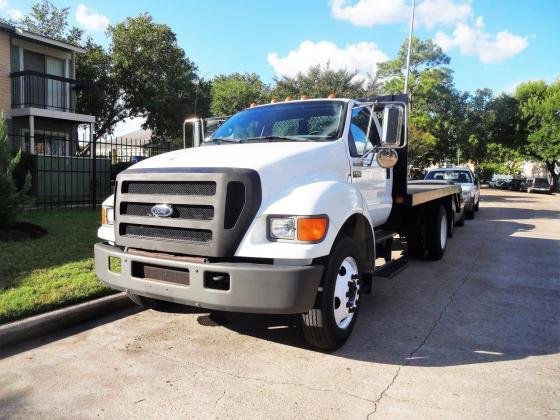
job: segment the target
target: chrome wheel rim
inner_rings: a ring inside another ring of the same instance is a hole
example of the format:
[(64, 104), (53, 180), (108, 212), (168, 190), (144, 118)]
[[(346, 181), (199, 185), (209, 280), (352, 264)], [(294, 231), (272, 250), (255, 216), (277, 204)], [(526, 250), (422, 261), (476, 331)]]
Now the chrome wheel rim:
[(444, 249), (446, 244), (447, 238), (447, 219), (445, 215), (442, 215), (442, 217), (440, 225), (440, 241), (441, 249)]
[(339, 268), (336, 280), (333, 300), (334, 316), (337, 326), (342, 329), (346, 329), (352, 321), (358, 304), (360, 288), (359, 279), (359, 272), (356, 260), (353, 257), (349, 256), (344, 259)]

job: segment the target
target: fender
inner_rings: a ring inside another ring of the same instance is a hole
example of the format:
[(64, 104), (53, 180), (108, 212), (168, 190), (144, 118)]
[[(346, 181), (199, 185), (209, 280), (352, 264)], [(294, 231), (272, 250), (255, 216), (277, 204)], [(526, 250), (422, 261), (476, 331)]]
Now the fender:
[[(361, 214), (368, 220), (370, 229), (373, 225), (362, 196), (358, 189), (346, 182), (334, 181), (319, 181), (299, 186), (287, 191), (283, 191), (283, 195), (272, 197), (263, 203), (255, 219), (251, 225), (236, 252), (236, 256), (242, 257), (308, 260), (325, 256), (329, 254), (342, 226), (353, 214)], [(266, 231), (267, 216), (271, 214), (305, 215), (327, 214), (329, 218), (329, 227), (326, 237), (322, 242), (313, 244), (305, 244), (294, 242), (270, 242), (267, 238)]]

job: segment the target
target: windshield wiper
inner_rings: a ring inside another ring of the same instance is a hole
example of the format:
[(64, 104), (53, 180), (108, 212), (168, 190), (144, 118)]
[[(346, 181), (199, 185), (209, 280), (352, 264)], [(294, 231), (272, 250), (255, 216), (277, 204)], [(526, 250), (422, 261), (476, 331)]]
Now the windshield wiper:
[(309, 141), (309, 139), (293, 136), (285, 136), (267, 135), (269, 136), (254, 137), (240, 140), (240, 142), (244, 143), (264, 141), (271, 142), (278, 142)]
[(212, 138), (211, 140), (204, 142), (207, 143), (211, 143), (215, 142), (216, 144), (227, 143), (239, 143), (240, 141), (239, 139), (229, 138)]

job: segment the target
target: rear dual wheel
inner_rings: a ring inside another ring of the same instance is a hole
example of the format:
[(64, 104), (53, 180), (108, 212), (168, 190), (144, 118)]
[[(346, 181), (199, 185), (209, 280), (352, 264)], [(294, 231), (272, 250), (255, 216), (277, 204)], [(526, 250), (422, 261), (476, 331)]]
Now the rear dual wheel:
[(406, 234), (407, 246), (409, 256), (417, 258), (422, 258), (427, 254), (430, 259), (437, 260), (441, 259), (445, 252), (447, 244), (447, 239), (450, 234), (450, 230), (449, 223), (453, 223), (447, 211), (443, 205), (438, 205), (419, 210), (415, 217), (411, 218)]
[(448, 225), (449, 221), (447, 212), (443, 206), (440, 206), (434, 213), (435, 217), (430, 217), (426, 224), (426, 247), (429, 259), (438, 260), (442, 258), (445, 253), (448, 235)]

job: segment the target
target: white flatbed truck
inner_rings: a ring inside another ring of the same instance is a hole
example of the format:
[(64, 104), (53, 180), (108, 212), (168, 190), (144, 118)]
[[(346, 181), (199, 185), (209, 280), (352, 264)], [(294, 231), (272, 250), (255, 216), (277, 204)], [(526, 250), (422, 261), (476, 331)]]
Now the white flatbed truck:
[[(406, 238), (409, 256), (442, 259), (455, 225), (464, 221), (461, 187), (443, 182), (407, 182), (407, 96), (396, 95), (365, 100), (343, 99), (317, 99), (269, 104), (243, 110), (227, 120), (197, 147), (163, 154), (139, 162), (117, 176), (115, 193), (103, 203), (103, 222), (97, 234), (103, 241), (95, 245), (96, 274), (112, 288), (125, 291), (135, 303), (151, 306), (165, 301), (217, 310), (255, 313), (300, 314), (305, 337), (314, 346), (328, 351), (341, 346), (350, 335), (358, 316), (362, 295), (370, 293), (375, 276), (389, 276), (404, 267), (403, 260), (391, 260), (391, 242), (396, 233)], [(376, 267), (375, 260), (384, 257), (387, 264)], [(194, 123), (200, 133), (202, 120)]]

